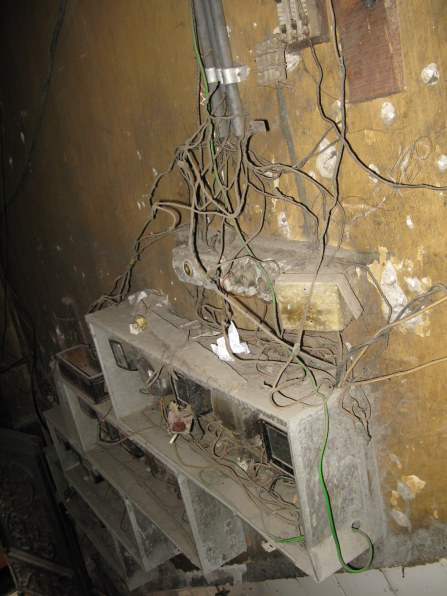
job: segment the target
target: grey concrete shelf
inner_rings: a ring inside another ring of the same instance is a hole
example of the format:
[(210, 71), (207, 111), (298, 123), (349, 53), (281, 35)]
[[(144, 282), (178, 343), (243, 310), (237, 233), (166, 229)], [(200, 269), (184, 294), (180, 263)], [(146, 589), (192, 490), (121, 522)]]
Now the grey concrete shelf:
[[(200, 493), (221, 503), (224, 517), (230, 513), (242, 519), (269, 542), (274, 542), (273, 536), (289, 537), (299, 531), (292, 523), (266, 513), (261, 504), (254, 503), (241, 482), (223, 474), (211, 457), (197, 451), (191, 443), (179, 436), (175, 447), (169, 443), (170, 436), (160, 425), (160, 415), (150, 408), (148, 396), (141, 392), (143, 384), (138, 371), (125, 370), (117, 365), (110, 343), (112, 339), (157, 367), (163, 366), (199, 384), (232, 403), (235, 409), (244, 409), (255, 413), (256, 417), (278, 428), (287, 435), (305, 543), (275, 543), (275, 547), (293, 561), (296, 566), (320, 582), (339, 569), (340, 565), (332, 536), (316, 463), (324, 428), (323, 403), (316, 398), (312, 404), (307, 403), (313, 387), (308, 379), (297, 388), (297, 402), (290, 407), (277, 409), (269, 398), (269, 392), (253, 364), (235, 361), (229, 364), (218, 359), (209, 348), (213, 340), (194, 339), (190, 322), (175, 315), (159, 296), (149, 295), (145, 301), (146, 329), (137, 335), (132, 334), (129, 327), (135, 317), (135, 306), (127, 302), (86, 316), (109, 390), (115, 419), (119, 428), (144, 450), (152, 454), (178, 477), (185, 502), (194, 502), (195, 486)], [(332, 504), (332, 510), (345, 561), (350, 561), (362, 553), (368, 545), (362, 537), (352, 532), (352, 523), (357, 522), (374, 542), (383, 535), (384, 530), (374, 449), (372, 444), (367, 445), (338, 407), (339, 390), (334, 390), (327, 400), (330, 419), (330, 429), (324, 461), (324, 473)], [(188, 513), (202, 566), (206, 568), (209, 562), (204, 558), (200, 533), (194, 519), (194, 508), (190, 506)], [(221, 549), (229, 548), (229, 541)]]

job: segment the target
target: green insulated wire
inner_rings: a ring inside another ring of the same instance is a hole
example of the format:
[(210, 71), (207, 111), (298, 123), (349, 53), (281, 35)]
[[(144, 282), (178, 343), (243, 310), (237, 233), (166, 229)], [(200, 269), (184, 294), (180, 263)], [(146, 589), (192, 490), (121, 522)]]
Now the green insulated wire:
[[(323, 458), (327, 443), (329, 431), (329, 414), (326, 396), (323, 396), (323, 401), (325, 425), (324, 432), (319, 455), (318, 466), (319, 481), (324, 497), (332, 535), (336, 547), (338, 559), (343, 569), (351, 574), (361, 573), (367, 570), (371, 565), (374, 553), (372, 542), (369, 536), (361, 530), (356, 528), (352, 528), (353, 532), (362, 535), (368, 543), (369, 553), (368, 560), (364, 566), (360, 568), (354, 568), (345, 563), (342, 554), (333, 516), (329, 495), (325, 483), (323, 473)], [(320, 397), (323, 395), (318, 393)]]
[[(280, 336), (281, 334), (278, 323), (276, 296), (273, 286), (269, 276), (245, 241), (240, 230), (239, 224), (233, 219), (232, 224), (241, 243), (248, 256), (252, 258), (255, 265), (263, 276), (267, 284), (272, 300), (272, 304), (275, 328), (277, 335)], [(209, 90), (207, 81), (200, 53), (198, 48), (191, 3), (189, 1), (189, 8), (191, 27), (193, 39), (194, 50), (199, 67), (205, 92), (206, 99), (208, 98)], [(222, 194), (225, 195), (218, 172), (215, 156), (215, 150), (212, 136), (210, 136), (210, 150), (212, 158), (214, 175)], [(208, 118), (209, 126), (212, 126), (210, 117)]]
[[(362, 535), (368, 543), (369, 555), (367, 563), (361, 568), (354, 568), (344, 562), (333, 516), (330, 500), (323, 473), (323, 460), (329, 433), (329, 414), (326, 396), (319, 391), (314, 376), (305, 364), (294, 354), (293, 359), (303, 370), (311, 381), (314, 393), (321, 398), (323, 403), (325, 426), (318, 459), (318, 468), (319, 482), (323, 493), (332, 535), (336, 548), (338, 559), (342, 568), (346, 571), (353, 574), (365, 572), (370, 566), (374, 555), (372, 542), (368, 535), (360, 529), (352, 528), (352, 532)], [(267, 273), (245, 242), (237, 222), (233, 219), (232, 224), (246, 252), (253, 260), (256, 266), (261, 272), (268, 286), (272, 299), (272, 305), (274, 313), (274, 319), (277, 335), (280, 336), (280, 330), (278, 325), (276, 297), (273, 285)], [(192, 7), (190, 0), (189, 10), (194, 50), (197, 62), (199, 66), (206, 97), (208, 98), (209, 90), (203, 65), (197, 43)], [(210, 148), (213, 164), (214, 175), (221, 191), (225, 195), (218, 173), (212, 136), (210, 136)], [(305, 536), (296, 536), (288, 538), (271, 537), (278, 543), (300, 543), (305, 541)], [(211, 118), (208, 118), (209, 126), (212, 127)]]

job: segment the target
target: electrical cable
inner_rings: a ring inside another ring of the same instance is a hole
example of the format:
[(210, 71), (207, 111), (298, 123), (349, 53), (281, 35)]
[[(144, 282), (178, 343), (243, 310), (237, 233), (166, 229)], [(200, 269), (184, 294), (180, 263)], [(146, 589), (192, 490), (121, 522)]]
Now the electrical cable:
[(411, 368), (406, 370), (398, 371), (376, 377), (371, 377), (366, 379), (353, 381), (346, 381), (346, 384), (350, 386), (359, 386), (374, 383), (380, 382), (414, 373), (432, 366), (440, 364), (447, 361), (447, 356), (445, 356), (440, 358), (431, 360), (427, 362), (417, 366)]
[[(272, 300), (273, 316), (277, 334), (280, 335), (280, 331), (278, 323), (278, 318), (275, 292), (269, 276), (244, 239), (237, 220), (232, 220), (232, 224), (237, 235), (246, 253), (252, 258), (255, 265), (259, 270), (263, 276), (268, 286)], [(206, 76), (197, 43), (197, 39), (195, 31), (193, 14), (191, 0), (189, 6), (191, 27), (193, 38), (193, 43), (196, 59), (200, 69), (206, 98), (208, 99), (209, 91)], [(214, 175), (221, 191), (224, 195), (224, 191), (217, 168), (216, 158), (212, 136), (210, 136), (210, 149), (212, 158)]]
[[(324, 74), (313, 45), (311, 51), (319, 72), (317, 102), (320, 116), (330, 127), (324, 134), (323, 139), (333, 130), (337, 138), (330, 145), (337, 145), (337, 156), (330, 190), (299, 169), (312, 157), (322, 152), (318, 150), (319, 143), (297, 165), (272, 164), (257, 154), (249, 145), (256, 128), (249, 128), (245, 136), (234, 143), (229, 136), (220, 140), (214, 138), (215, 125), (225, 118), (212, 112), (211, 99), (217, 88), (209, 89), (199, 51), (192, 9), (190, 4), (190, 17), (194, 51), (206, 98), (206, 119), (184, 144), (176, 148), (170, 167), (163, 175), (169, 174), (176, 166), (187, 190), (187, 202), (172, 200), (153, 201), (159, 178), (154, 183), (149, 197), (150, 215), (134, 246), (131, 261), (125, 273), (116, 279), (112, 292), (104, 296), (92, 306), (100, 309), (105, 302), (119, 302), (129, 291), (133, 267), (146, 247), (141, 244), (143, 238), (149, 242), (163, 234), (173, 233), (179, 222), (175, 215), (184, 210), (189, 213), (188, 232), (188, 246), (199, 276), (222, 302), (222, 308), (206, 304), (203, 291), (197, 306), (199, 316), (211, 330), (222, 328), (226, 344), (228, 340), (225, 322), (235, 313), (242, 315), (254, 328), (258, 345), (274, 343), (286, 353), (285, 359), (274, 363), (282, 368), (274, 381), (271, 394), (289, 386), (289, 378), (279, 383), (288, 366), (299, 366), (310, 381), (314, 395), (322, 401), (325, 423), (325, 428), (318, 456), (318, 476), (340, 565), (348, 572), (358, 573), (368, 568), (372, 560), (373, 550), (371, 540), (361, 529), (353, 527), (353, 531), (365, 537), (369, 550), (369, 561), (360, 569), (354, 569), (345, 563), (342, 556), (322, 467), (329, 434), (328, 396), (324, 394), (315, 376), (319, 364), (328, 363), (305, 353), (304, 326), (310, 304), (311, 290), (302, 318), (297, 340), (293, 344), (285, 338), (279, 324), (274, 287), (261, 262), (255, 255), (250, 244), (263, 228), (265, 206), (257, 233), (247, 238), (241, 229), (239, 218), (243, 211), (249, 191), (255, 192), (262, 197), (265, 205), (267, 200), (280, 200), (304, 209), (303, 205), (274, 187), (272, 192), (270, 185), (284, 175), (292, 175), (309, 182), (317, 192), (315, 201), (321, 199), (321, 218), (314, 214), (319, 240), (319, 249), (316, 254), (312, 290), (325, 255), (329, 229), (335, 209), (340, 208), (341, 228), (337, 249), (341, 245), (345, 215), (339, 199), (339, 174), (345, 150), (364, 169), (370, 171), (354, 152), (347, 137), (345, 85), (346, 71), (342, 55), (338, 47), (335, 14), (331, 1), (333, 24), (333, 40), (340, 73), (341, 93), (341, 117), (338, 123), (326, 116), (322, 103), (322, 84)], [(196, 240), (202, 236), (208, 245), (211, 220), (220, 228), (220, 254), (215, 272), (225, 265), (231, 265), (243, 249), (263, 276), (271, 294), (275, 333), (266, 322), (255, 315), (239, 301), (223, 290), (223, 276), (219, 279), (203, 266)], [(337, 366), (337, 381), (351, 354), (360, 352), (345, 374), (343, 382), (349, 385), (358, 382), (348, 377), (370, 345), (385, 338), (394, 326), (400, 324), (425, 311), (419, 302), (412, 305), (417, 309), (407, 317), (403, 311), (397, 320), (377, 332), (376, 336), (353, 349), (344, 357), (342, 340), (336, 357), (334, 344), (324, 352)], [(224, 448), (224, 452), (216, 451), (219, 439), (217, 435), (212, 446), (214, 466), (198, 468), (200, 474), (216, 466), (224, 466), (225, 473), (240, 482), (250, 499), (255, 499), (248, 489), (250, 478), (233, 466), (238, 464), (227, 458), (234, 447)], [(166, 232), (144, 235), (148, 225), (153, 222), (158, 211), (166, 211), (174, 219), (171, 228)], [(225, 252), (224, 237), (226, 226), (232, 227), (241, 244), (241, 248), (231, 260)], [(401, 184), (382, 177), (374, 172), (374, 176), (395, 188), (423, 188), (439, 191), (443, 188), (424, 184), (417, 185)], [(272, 361), (262, 359), (262, 350), (257, 358), (237, 358), (260, 366)], [(261, 473), (263, 464), (262, 460), (256, 464), (256, 473)], [(303, 536), (282, 539), (288, 541), (303, 541)], [(199, 442), (192, 445), (200, 451), (207, 449)], [(311, 366), (302, 361), (301, 353), (309, 359)], [(433, 361), (420, 366), (425, 367), (438, 362)], [(411, 371), (400, 371), (396, 375), (407, 374)], [(271, 506), (264, 493), (262, 499)], [(180, 458), (174, 443), (174, 450)]]
[(38, 106), (33, 132), (21, 175), (15, 188), (5, 200), (5, 209), (15, 200), (24, 183), (29, 172), (29, 168), (33, 154), (36, 148), (43, 114), (47, 99), (53, 70), (54, 59), (60, 32), (64, 21), (67, 0), (61, 0), (59, 6), (57, 17), (51, 40), (45, 77)]
[[(355, 351), (362, 347), (360, 352), (352, 362), (346, 372), (343, 379), (338, 384), (339, 387), (348, 382), (349, 375), (353, 373), (354, 369), (369, 347), (379, 340), (385, 334), (389, 334), (394, 328), (407, 322), (420, 315), (425, 313), (434, 308), (447, 301), (447, 295), (426, 306), (418, 308), (410, 314), (404, 317), (401, 315), (410, 307), (410, 303), (405, 306), (394, 321), (380, 328), (372, 337), (368, 339), (359, 346), (352, 348), (348, 354), (347, 358)], [(439, 285), (431, 289), (427, 292), (413, 299), (412, 303), (441, 291), (447, 293), (447, 287)], [(416, 372), (417, 366), (416, 369), (409, 369), (408, 375), (411, 372)], [(427, 363), (421, 367), (425, 368), (431, 364)], [(402, 370), (402, 375), (406, 372)], [(377, 378), (381, 381), (381, 376)], [(363, 380), (361, 384), (366, 384)], [(397, 376), (401, 376), (400, 372)]]
[[(292, 164), (297, 164), (297, 157), (291, 129), (286, 100), (282, 86), (276, 85), (276, 91), (279, 117), (281, 130), (287, 145), (290, 159)], [(295, 181), (298, 199), (301, 203), (307, 207), (309, 207), (304, 186), (300, 175), (295, 175)], [(303, 232), (307, 240), (311, 240), (312, 235), (311, 222), (304, 211), (303, 218)], [(318, 228), (315, 232), (318, 237)]]

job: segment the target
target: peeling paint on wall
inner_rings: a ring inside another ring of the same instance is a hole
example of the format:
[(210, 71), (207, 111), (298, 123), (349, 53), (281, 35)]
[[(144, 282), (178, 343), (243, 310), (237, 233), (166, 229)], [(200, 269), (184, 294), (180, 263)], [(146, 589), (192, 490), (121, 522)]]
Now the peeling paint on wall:
[[(368, 165), (369, 169), (379, 174), (380, 174), (379, 168), (374, 164), (372, 163)], [(375, 184), (379, 183), (378, 182), (378, 178), (377, 178), (373, 176), (369, 175), (370, 180)]]
[(282, 234), (288, 237), (290, 237), (290, 226), (287, 219), (286, 214), (285, 212), (280, 212), (278, 216), (278, 227)]
[(391, 492), (390, 502), (393, 507), (396, 508), (397, 508), (398, 503), (399, 499), (399, 495), (398, 491), (393, 489)]
[(393, 453), (392, 452), (389, 456), (390, 460), (397, 465), (397, 466), (400, 470), (402, 467), (402, 465), (397, 455)]
[(390, 126), (394, 121), (396, 117), (396, 111), (392, 103), (390, 102), (385, 102), (382, 104), (381, 111), (381, 117), (383, 122), (388, 126)]
[[(425, 277), (423, 281), (411, 274), (414, 268), (414, 262), (408, 259), (397, 261), (389, 256), (386, 247), (379, 247), (380, 258), (369, 266), (371, 272), (378, 282), (392, 309), (391, 317), (391, 321), (393, 321), (402, 308), (408, 303), (409, 299), (399, 283), (398, 276), (398, 271), (407, 271), (410, 275), (403, 277), (406, 283), (409, 291), (415, 294), (422, 294), (431, 283), (430, 279)], [(430, 335), (429, 319), (424, 319), (422, 314), (397, 327), (399, 331), (404, 332), (410, 329), (418, 335), (422, 337)], [(389, 313), (388, 305), (382, 299), (382, 310), (384, 317), (388, 317)]]
[(429, 63), (421, 72), (421, 77), (423, 81), (427, 86), (431, 86), (435, 85), (439, 82), (440, 76), (438, 68), (436, 63)]
[(416, 277), (406, 277), (405, 280), (407, 284), (410, 291), (415, 292), (419, 294), (423, 293), (425, 291), (423, 287), (422, 282)]
[(413, 499), (422, 491), (426, 484), (427, 483), (414, 474), (409, 476), (402, 476), (402, 481), (408, 489), (411, 494), (409, 498)]
[(383, 271), (380, 284), (383, 292), (391, 305), (392, 311), (391, 320), (394, 320), (397, 315), (400, 311), (408, 302), (407, 298), (398, 282), (396, 270), (391, 261), (388, 261)]
[(438, 170), (443, 173), (443, 172), (447, 171), (447, 156), (443, 154), (440, 157), (436, 162)]
[(320, 143), (318, 147), (318, 151), (323, 151), (317, 156), (316, 164), (318, 171), (323, 178), (330, 179), (333, 177), (337, 160), (337, 152), (334, 146), (329, 147), (330, 143), (325, 137)]
[(411, 528), (411, 523), (409, 518), (406, 514), (401, 511), (397, 509), (393, 509), (391, 512), (391, 516), (394, 520), (399, 526), (407, 528), (410, 530)]

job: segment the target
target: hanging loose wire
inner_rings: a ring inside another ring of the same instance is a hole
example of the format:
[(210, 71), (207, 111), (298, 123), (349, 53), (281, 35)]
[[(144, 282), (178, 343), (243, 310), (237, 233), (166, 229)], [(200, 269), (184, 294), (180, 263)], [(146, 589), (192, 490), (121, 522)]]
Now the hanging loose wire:
[[(386, 339), (392, 329), (442, 303), (445, 297), (428, 305), (423, 301), (446, 288), (437, 286), (426, 296), (409, 304), (396, 320), (379, 329), (372, 338), (344, 353), (342, 339), (337, 349), (327, 341), (317, 349), (308, 342), (304, 329), (314, 286), (325, 256), (329, 232), (334, 212), (339, 210), (341, 227), (337, 248), (341, 246), (345, 216), (340, 200), (339, 175), (345, 152), (349, 154), (361, 168), (393, 188), (420, 188), (439, 191), (443, 188), (428, 184), (401, 184), (372, 172), (359, 158), (347, 138), (345, 97), (346, 71), (342, 54), (338, 45), (335, 12), (330, 1), (334, 49), (340, 75), (341, 117), (338, 123), (327, 116), (322, 105), (322, 85), (324, 74), (315, 49), (311, 43), (311, 50), (319, 75), (317, 83), (317, 105), (321, 118), (329, 127), (309, 153), (294, 164), (272, 163), (261, 156), (250, 145), (257, 128), (249, 126), (245, 135), (234, 141), (228, 132), (226, 138), (216, 138), (214, 132), (220, 122), (230, 120), (227, 116), (216, 116), (211, 107), (211, 100), (217, 88), (208, 86), (199, 48), (191, 3), (190, 16), (193, 46), (205, 99), (203, 105), (205, 116), (202, 122), (199, 109), (199, 126), (186, 142), (176, 148), (168, 169), (156, 178), (149, 194), (149, 215), (134, 243), (130, 260), (124, 273), (115, 279), (112, 289), (92, 304), (89, 310), (94, 311), (109, 303), (117, 304), (127, 296), (130, 290), (133, 269), (146, 249), (184, 225), (188, 236), (188, 247), (198, 276), (208, 290), (198, 290), (197, 312), (200, 319), (211, 332), (222, 330), (228, 345), (227, 322), (236, 312), (254, 327), (246, 336), (258, 349), (257, 355), (237, 358), (256, 366), (268, 386), (271, 403), (276, 407), (290, 407), (303, 400), (293, 396), (292, 390), (307, 379), (313, 391), (304, 398), (315, 396), (323, 407), (324, 431), (318, 455), (318, 476), (340, 565), (349, 573), (358, 573), (367, 569), (372, 561), (373, 551), (370, 538), (359, 527), (352, 530), (365, 538), (369, 550), (368, 563), (358, 570), (344, 563), (335, 525), (330, 500), (323, 473), (323, 461), (329, 435), (329, 391), (338, 385), (360, 385), (410, 373), (446, 361), (447, 357), (432, 361), (411, 369), (369, 379), (354, 379), (354, 370), (371, 345)], [(274, 287), (266, 268), (266, 263), (257, 257), (250, 244), (262, 231), (270, 203), (278, 200), (298, 208), (315, 229), (318, 241), (315, 253), (312, 283), (299, 328), (293, 340), (285, 335), (280, 324)], [(229, 271), (242, 255), (251, 262), (265, 281), (271, 299), (270, 326), (264, 316), (260, 318), (224, 288), (222, 271)], [(327, 188), (302, 170), (309, 159), (318, 155), (319, 143), (333, 132), (337, 138), (329, 144), (338, 150), (331, 187)], [(313, 189), (316, 198), (312, 209), (297, 198), (285, 194), (278, 186), (280, 178), (290, 176)], [(240, 219), (251, 193), (262, 199), (262, 212), (259, 225), (253, 234), (249, 235), (242, 230)], [(160, 180), (174, 171), (178, 172), (185, 186), (187, 199), (171, 197), (155, 199)], [(225, 460), (229, 454), (216, 451), (217, 437), (210, 453), (219, 469), (243, 485), (249, 480)], [(215, 251), (216, 266), (205, 268), (200, 258), (199, 238)], [(232, 229), (241, 246), (229, 256), (225, 249), (225, 232)], [(159, 233), (151, 230), (157, 216), (162, 213), (171, 219), (171, 225)], [(209, 290), (221, 301), (220, 307), (207, 302), (206, 295)], [(220, 243), (210, 241), (211, 230), (216, 230)], [(301, 542), (306, 538), (298, 536), (278, 541)], [(198, 442), (194, 447), (200, 451), (208, 449)], [(384, 298), (380, 286), (376, 283), (377, 292)], [(248, 497), (253, 500), (253, 494), (245, 487)], [(276, 345), (276, 357), (269, 352)], [(210, 472), (208, 466), (199, 473)], [(323, 383), (327, 384), (328, 390), (322, 390)], [(257, 468), (262, 469), (262, 457)]]

